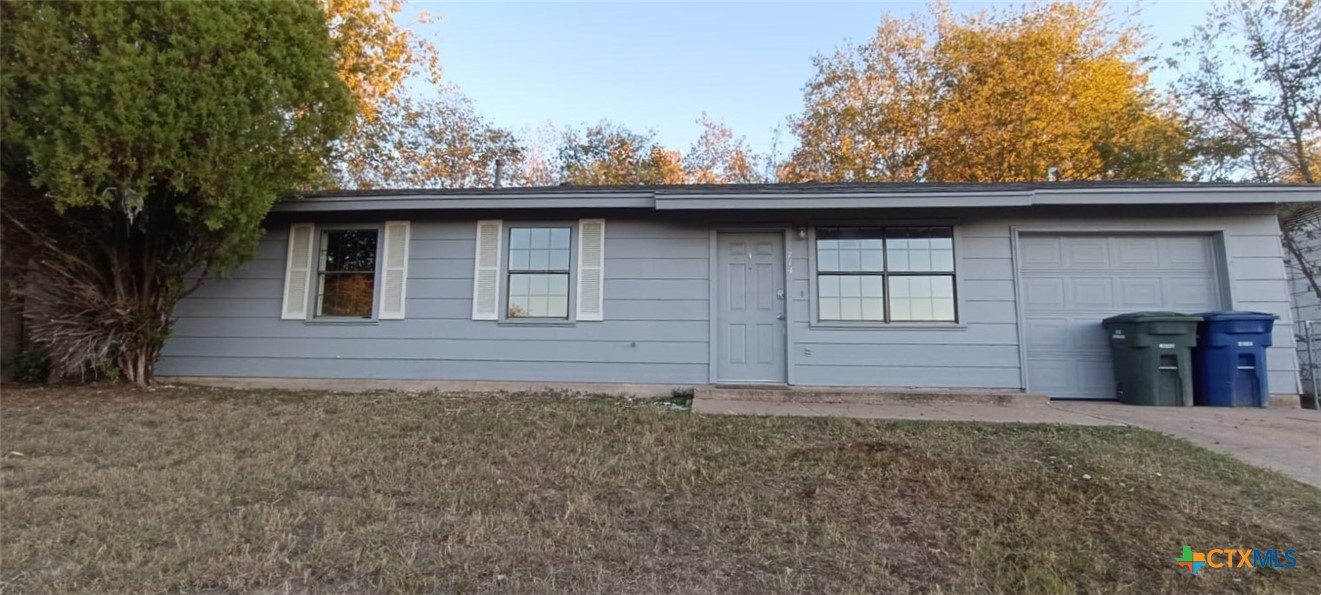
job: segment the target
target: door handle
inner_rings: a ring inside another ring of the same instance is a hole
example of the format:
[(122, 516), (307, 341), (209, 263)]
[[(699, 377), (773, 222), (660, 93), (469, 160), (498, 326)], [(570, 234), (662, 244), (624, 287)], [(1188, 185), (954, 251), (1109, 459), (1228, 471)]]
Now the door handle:
[(779, 320), (784, 320), (785, 317), (783, 313), (777, 313), (776, 319)]

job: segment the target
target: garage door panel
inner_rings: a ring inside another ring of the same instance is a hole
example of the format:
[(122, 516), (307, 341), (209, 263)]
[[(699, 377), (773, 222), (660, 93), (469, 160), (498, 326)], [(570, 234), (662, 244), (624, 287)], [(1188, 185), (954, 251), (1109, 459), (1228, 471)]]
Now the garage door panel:
[(1120, 310), (1159, 309), (1164, 300), (1162, 296), (1162, 280), (1158, 278), (1118, 278), (1117, 282), (1119, 289), (1119, 299), (1115, 305)]
[(1068, 348), (1071, 343), (1069, 331), (1070, 323), (1069, 319), (1064, 317), (1056, 318), (1032, 317), (1025, 326), (1026, 349), (1031, 350), (1062, 350)]
[(1072, 299), (1069, 306), (1077, 308), (1097, 309), (1095, 308), (1107, 309), (1112, 307), (1114, 303), (1114, 280), (1110, 278), (1089, 277), (1071, 279)]
[(1214, 299), (1219, 290), (1216, 279), (1203, 277), (1187, 279), (1175, 278), (1166, 279), (1165, 283), (1169, 287), (1168, 292), (1172, 309), (1190, 312), (1197, 312), (1211, 310), (1217, 308), (1218, 300)]
[(1029, 370), (1029, 382), (1034, 392), (1043, 393), (1051, 396), (1077, 394), (1103, 397), (1114, 393), (1114, 379), (1108, 358), (1077, 358), (1071, 359), (1043, 356), (1033, 361), (1033, 365)]
[(1099, 321), (1122, 312), (1153, 310), (1201, 311), (1218, 308), (1220, 287), (1214, 259), (1214, 244), (1208, 236), (1154, 235), (1024, 235), (1019, 242), (1025, 353), (1029, 389), (1058, 397), (1114, 398), (1114, 384), (1107, 336)]
[(1061, 309), (1067, 307), (1064, 288), (1065, 280), (1059, 277), (1051, 276), (1042, 277), (1024, 280), (1024, 296), (1025, 304), (1034, 309)]
[(1111, 360), (1108, 356), (1079, 359), (1075, 361), (1076, 378), (1080, 388), (1079, 392), (1085, 395), (1113, 395), (1116, 389)]
[(1098, 237), (1074, 238), (1065, 244), (1068, 257), (1066, 265), (1071, 268), (1108, 268), (1112, 267), (1111, 260), (1110, 246), (1107, 238)]
[(1161, 239), (1162, 266), (1173, 268), (1185, 268), (1199, 271), (1212, 269), (1212, 254), (1210, 237), (1173, 237)]
[(1062, 256), (1061, 243), (1061, 238), (1055, 237), (1022, 237), (1019, 243), (1019, 251), (1023, 267), (1044, 268), (1059, 268), (1064, 265)]
[(1133, 237), (1122, 241), (1113, 242), (1119, 255), (1118, 264), (1125, 267), (1141, 267), (1150, 268), (1159, 266), (1160, 258), (1159, 243), (1156, 238)]

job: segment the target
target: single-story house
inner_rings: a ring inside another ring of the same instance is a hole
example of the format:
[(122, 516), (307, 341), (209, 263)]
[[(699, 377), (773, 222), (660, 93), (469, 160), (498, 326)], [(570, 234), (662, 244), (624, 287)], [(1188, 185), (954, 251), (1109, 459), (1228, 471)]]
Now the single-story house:
[(158, 365), (158, 375), (174, 378), (285, 378), (629, 384), (668, 393), (672, 387), (734, 384), (1005, 389), (1068, 398), (1113, 398), (1114, 390), (1107, 339), (1098, 321), (1121, 311), (1252, 309), (1280, 315), (1269, 357), (1270, 391), (1297, 397), (1299, 379), (1287, 278), (1275, 212), (1276, 203), (1321, 200), (1321, 186), (1170, 183), (1056, 183), (1029, 184), (800, 184), (511, 188), (326, 192), (278, 203), (254, 259), (227, 279), (210, 282), (177, 306), (175, 330)]

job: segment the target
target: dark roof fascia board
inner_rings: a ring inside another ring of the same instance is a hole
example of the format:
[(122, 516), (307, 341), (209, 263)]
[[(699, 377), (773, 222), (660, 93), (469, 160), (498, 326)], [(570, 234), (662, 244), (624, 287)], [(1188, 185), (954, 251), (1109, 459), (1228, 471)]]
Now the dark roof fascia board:
[(1212, 204), (1265, 204), (1321, 201), (1321, 185), (1292, 186), (1208, 186), (1080, 188), (1076, 187), (985, 190), (846, 191), (824, 188), (818, 192), (709, 192), (660, 189), (521, 192), (478, 191), (474, 192), (414, 193), (356, 195), (350, 194), (319, 196), (277, 202), (272, 211), (306, 213), (383, 211), (468, 210), (643, 209), (669, 211), (730, 210), (816, 210), (914, 208), (1024, 207), (1050, 205)]
[(656, 197), (656, 210), (775, 210), (798, 209), (859, 209), (928, 207), (932, 208), (951, 207), (1019, 207), (1032, 205), (1032, 190), (991, 192), (921, 192), (853, 193), (825, 192), (818, 194), (793, 193), (789, 194), (726, 194), (712, 195), (667, 193)]
[(1032, 205), (1112, 205), (1135, 204), (1266, 204), (1321, 201), (1321, 186), (1295, 186), (1253, 187), (1240, 188), (1224, 187), (1186, 187), (1166, 188), (1040, 189), (1035, 190)]
[(346, 196), (319, 197), (278, 202), (272, 211), (283, 212), (331, 212), (397, 210), (457, 210), (623, 208), (652, 209), (655, 205), (654, 193), (650, 192), (631, 192), (627, 193), (594, 193), (589, 195), (552, 193), (540, 194), (523, 194), (503, 196), (497, 194), (449, 195), (375, 195), (370, 197)]

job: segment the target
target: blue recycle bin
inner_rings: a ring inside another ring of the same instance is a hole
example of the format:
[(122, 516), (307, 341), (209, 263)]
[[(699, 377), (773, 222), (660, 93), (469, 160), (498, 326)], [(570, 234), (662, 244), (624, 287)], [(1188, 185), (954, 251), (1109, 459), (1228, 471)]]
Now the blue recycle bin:
[(1241, 406), (1266, 407), (1269, 397), (1266, 351), (1271, 345), (1273, 323), (1278, 317), (1272, 314), (1242, 311), (1225, 311), (1198, 314), (1204, 319), (1198, 328), (1198, 340), (1192, 355), (1195, 405), (1228, 407)]

